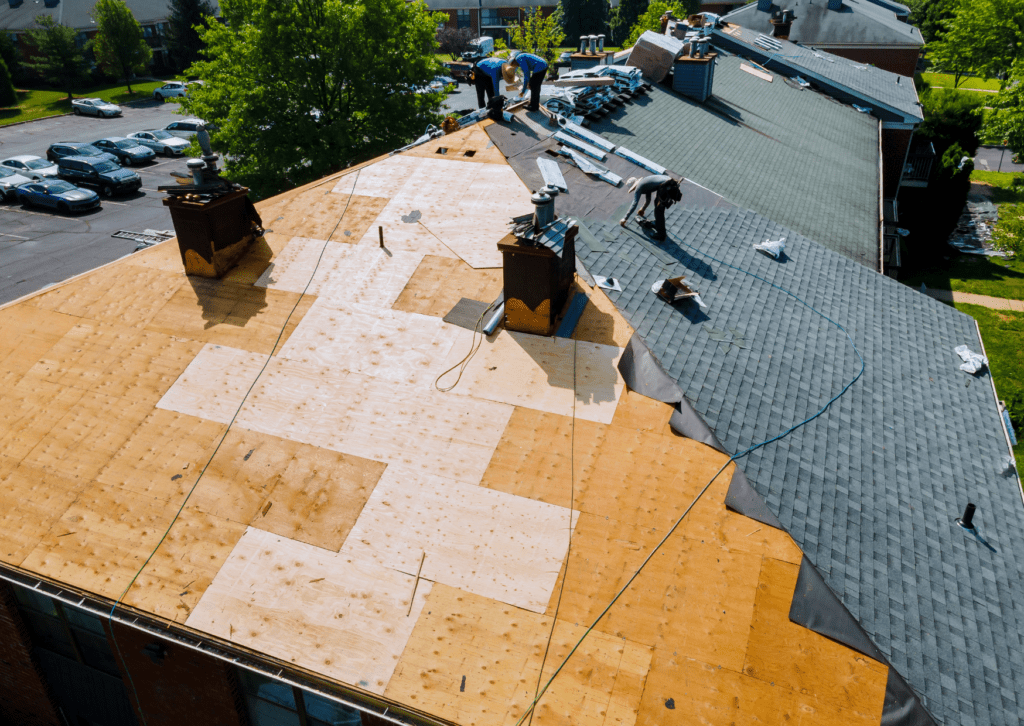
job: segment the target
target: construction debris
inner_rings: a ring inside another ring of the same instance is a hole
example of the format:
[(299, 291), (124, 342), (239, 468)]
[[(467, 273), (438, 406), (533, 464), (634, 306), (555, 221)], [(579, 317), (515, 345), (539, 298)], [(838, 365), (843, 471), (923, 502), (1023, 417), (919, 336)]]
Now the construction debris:
[(991, 241), (993, 228), (998, 219), (998, 211), (995, 205), (987, 201), (973, 202), (968, 200), (955, 229), (948, 240), (948, 244), (963, 253), (981, 255), (1006, 257), (1005, 253), (994, 248)]
[(639, 69), (628, 66), (602, 65), (566, 73), (555, 83), (542, 85), (541, 96), (544, 107), (555, 114), (568, 117), (576, 115), (592, 119), (599, 118), (614, 109), (622, 106), (633, 97), (647, 93), (651, 86), (645, 82)]

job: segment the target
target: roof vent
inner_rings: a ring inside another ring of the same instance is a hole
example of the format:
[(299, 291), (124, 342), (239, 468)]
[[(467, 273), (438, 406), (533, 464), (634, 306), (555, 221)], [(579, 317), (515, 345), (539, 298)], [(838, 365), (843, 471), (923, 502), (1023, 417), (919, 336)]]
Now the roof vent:
[(772, 0), (757, 0), (757, 10), (764, 12), (770, 12), (772, 9)]
[(842, 7), (842, 0), (827, 0), (827, 6), (829, 10), (840, 11)]
[(974, 531), (973, 521), (973, 517), (975, 513), (976, 507), (973, 503), (968, 503), (962, 517), (955, 520), (958, 525), (964, 529), (971, 531)]

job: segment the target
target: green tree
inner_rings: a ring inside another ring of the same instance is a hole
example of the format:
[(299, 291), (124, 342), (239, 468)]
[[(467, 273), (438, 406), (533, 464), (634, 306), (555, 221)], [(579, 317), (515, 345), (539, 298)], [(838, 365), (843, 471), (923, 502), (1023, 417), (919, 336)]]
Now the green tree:
[(932, 89), (924, 92), (921, 96), (924, 120), (916, 132), (919, 137), (933, 142), (937, 154), (942, 155), (951, 146), (958, 145), (973, 155), (979, 144), (979, 134), (983, 122), (981, 114), (983, 103), (971, 94), (945, 89)]
[(214, 16), (214, 10), (208, 0), (171, 0), (168, 22), (167, 48), (172, 59), (178, 68), (184, 71), (200, 58), (200, 53), (204, 47), (197, 28), (206, 26)]
[(82, 51), (76, 44), (77, 31), (56, 21), (51, 16), (39, 15), (35, 21), (40, 27), (27, 32), (31, 42), (38, 51), (38, 59), (24, 64), (29, 68), (39, 73), (48, 82), (66, 92), (69, 100), (73, 97), (73, 89), (87, 77), (87, 69)]
[(527, 51), (542, 57), (550, 63), (555, 59), (556, 52), (564, 40), (565, 36), (556, 13), (546, 16), (538, 8), (532, 11), (527, 11), (522, 25), (517, 24), (513, 25), (508, 29), (510, 42), (514, 48)]
[(97, 0), (92, 13), (97, 25), (98, 32), (90, 45), (101, 67), (115, 71), (116, 75), (126, 81), (128, 94), (132, 93), (130, 81), (133, 75), (146, 69), (152, 57), (152, 51), (145, 41), (142, 29), (124, 0)]
[(1024, 45), (1024, 0), (960, 0), (951, 19), (944, 21), (946, 32), (942, 37), (928, 46), (930, 56), (935, 65), (941, 69), (960, 75), (970, 72), (987, 78), (1000, 76), (1009, 70), (1014, 60), (1019, 56)]
[(6, 64), (2, 58), (0, 58), (0, 107), (11, 107), (17, 105), (18, 101), (16, 93)]
[(628, 38), (630, 31), (637, 22), (640, 16), (646, 11), (649, 4), (648, 0), (621, 0), (620, 4), (611, 11), (609, 23), (613, 43), (620, 45)]
[(984, 126), (986, 134), (1003, 139), (1005, 144), (1016, 154), (1024, 154), (1024, 59), (1016, 59), (1007, 77), (993, 102), (994, 111), (987, 119)]
[(910, 22), (919, 28), (926, 43), (931, 43), (942, 38), (945, 33), (944, 21), (950, 20), (954, 16), (959, 0), (908, 0), (907, 4), (911, 11)]
[(446, 26), (438, 30), (436, 36), (440, 52), (448, 54), (453, 61), (457, 61), (461, 60), (462, 54), (470, 49), (470, 43), (474, 38), (474, 34), (470, 28), (454, 28)]
[(559, 0), (557, 12), (559, 13), (564, 34), (571, 44), (578, 47), (581, 35), (595, 35), (606, 33), (607, 11), (607, 0)]
[(21, 72), (21, 55), (12, 39), (12, 36), (6, 32), (0, 31), (0, 58), (6, 65), (13, 79), (19, 79)]
[(220, 0), (220, 12), (226, 23), (215, 23), (199, 31), (207, 56), (192, 67), (207, 83), (183, 99), (184, 110), (213, 124), (212, 144), (226, 155), (226, 176), (250, 187), (260, 198), (324, 176), (355, 162), (398, 148), (423, 133), (428, 124), (441, 122), (442, 94), (415, 92), (441, 70), (434, 56), (436, 28), (445, 15), (429, 13), (424, 3), (401, 0)]
[(688, 11), (687, 6), (679, 2), (665, 2), (661, 0), (655, 0), (648, 5), (646, 11), (640, 15), (637, 21), (631, 28), (628, 36), (622, 46), (627, 47), (633, 46), (644, 32), (648, 30), (660, 32), (661, 25), (660, 20), (665, 13), (671, 11), (676, 17), (681, 19), (687, 17)]

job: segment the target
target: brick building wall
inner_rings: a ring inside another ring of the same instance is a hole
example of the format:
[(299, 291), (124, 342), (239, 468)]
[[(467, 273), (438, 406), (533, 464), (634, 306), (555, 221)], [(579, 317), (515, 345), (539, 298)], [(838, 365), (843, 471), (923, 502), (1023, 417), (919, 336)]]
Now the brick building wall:
[(835, 47), (824, 44), (809, 44), (817, 48), (862, 64), (871, 64), (881, 69), (912, 78), (916, 70), (920, 49), (914, 48), (859, 48), (839, 46)]
[(140, 631), (113, 623), (112, 636), (117, 639), (115, 649), (121, 670), (130, 686), (129, 693), (136, 711), (142, 711), (147, 726), (177, 726), (192, 723), (214, 726), (248, 726), (247, 713), (233, 668), (229, 664), (188, 648), (157, 639)]
[(17, 609), (11, 587), (6, 583), (0, 581), (0, 724), (10, 723), (20, 726), (62, 726), (56, 706), (32, 653), (31, 640)]

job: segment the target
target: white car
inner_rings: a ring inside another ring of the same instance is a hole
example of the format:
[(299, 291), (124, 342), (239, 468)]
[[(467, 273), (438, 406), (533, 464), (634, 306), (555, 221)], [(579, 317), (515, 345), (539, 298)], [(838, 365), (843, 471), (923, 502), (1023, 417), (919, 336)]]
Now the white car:
[(173, 97), (184, 97), (195, 85), (202, 85), (202, 81), (191, 81), (187, 82), (175, 81), (168, 81), (160, 88), (154, 89), (153, 94), (154, 100), (162, 100)]
[(76, 99), (72, 100), (72, 109), (75, 114), (80, 115), (92, 115), (100, 117), (109, 117), (120, 116), (122, 112), (121, 108), (114, 104), (110, 103), (98, 98), (87, 98), (85, 99)]
[(189, 140), (196, 134), (200, 126), (206, 125), (201, 119), (195, 118), (189, 118), (182, 121), (173, 122), (167, 125), (164, 130), (177, 137)]
[(30, 183), (32, 179), (19, 173), (13, 169), (0, 165), (0, 199), (5, 200), (11, 200), (15, 199), (15, 191), (17, 187), (23, 184)]
[(37, 156), (27, 155), (18, 155), (0, 161), (0, 166), (6, 167), (21, 175), (36, 181), (47, 179), (54, 179), (58, 177), (58, 167), (48, 160)]
[(132, 139), (158, 153), (167, 156), (181, 156), (190, 145), (188, 141), (178, 137), (163, 129), (156, 129), (129, 133), (126, 138)]

